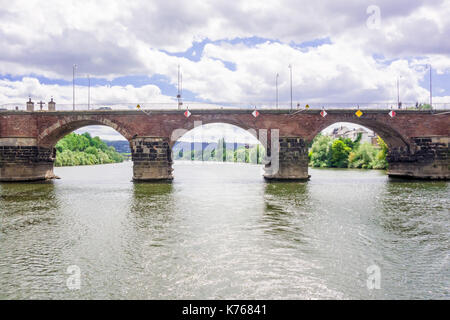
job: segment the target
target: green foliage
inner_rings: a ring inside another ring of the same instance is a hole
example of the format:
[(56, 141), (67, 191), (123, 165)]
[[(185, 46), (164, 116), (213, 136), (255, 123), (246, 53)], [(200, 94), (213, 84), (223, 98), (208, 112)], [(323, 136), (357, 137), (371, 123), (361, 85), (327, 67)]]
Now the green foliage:
[(349, 155), (349, 167), (352, 168), (377, 169), (386, 169), (388, 165), (386, 159), (388, 149), (387, 145), (379, 136), (377, 140), (379, 148), (375, 148), (372, 144), (366, 143), (363, 144)]
[(378, 148), (369, 143), (360, 143), (361, 137), (359, 133), (357, 138), (354, 142), (350, 139), (343, 139), (341, 138), (333, 140), (331, 137), (319, 135), (314, 139), (309, 154), (309, 164), (313, 167), (359, 168), (372, 169), (387, 169), (387, 164), (386, 157), (388, 150), (386, 143), (380, 138), (378, 138)]
[(372, 162), (374, 159), (376, 155), (376, 151), (374, 147), (369, 143), (363, 143), (349, 156), (349, 167), (351, 168), (355, 168), (372, 169)]
[(432, 108), (433, 107), (429, 104), (421, 104), (419, 107), (419, 109), (424, 110), (431, 110)]
[(334, 167), (340, 168), (344, 168), (348, 166), (348, 156), (352, 149), (342, 140), (338, 139), (334, 140), (331, 146), (331, 166)]
[(116, 151), (114, 147), (109, 147), (98, 137), (92, 138), (89, 133), (84, 133), (80, 135), (78, 134), (72, 133), (67, 135), (56, 144), (56, 153), (55, 166), (64, 166), (87, 165), (102, 164), (122, 162), (124, 160), (122, 155)]
[(183, 150), (178, 150), (180, 151), (174, 154), (174, 160), (185, 160), (208, 161), (233, 162), (242, 162), (247, 163), (262, 164), (264, 159), (265, 151), (264, 147), (261, 145), (252, 146), (249, 148), (242, 146), (234, 150), (226, 147), (228, 146), (223, 139), (220, 139), (216, 147), (212, 149), (198, 150), (191, 150), (190, 156), (183, 154)]
[(309, 151), (310, 165), (313, 167), (331, 167), (331, 150), (332, 138), (327, 136), (319, 135), (314, 138), (312, 146), (310, 152)]
[(386, 158), (388, 151), (388, 147), (386, 143), (379, 137), (378, 136), (377, 142), (380, 148), (377, 153), (375, 160), (373, 162), (373, 169), (387, 169), (388, 165)]

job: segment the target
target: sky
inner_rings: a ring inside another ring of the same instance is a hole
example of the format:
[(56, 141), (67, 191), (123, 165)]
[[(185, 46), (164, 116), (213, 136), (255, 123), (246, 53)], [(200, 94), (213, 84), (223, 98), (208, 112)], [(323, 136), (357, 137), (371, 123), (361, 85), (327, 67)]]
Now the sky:
[(183, 79), (183, 97), (186, 102), (253, 104), (275, 104), (277, 73), (280, 104), (288, 104), (290, 99), (290, 64), (292, 68), (293, 101), (297, 103), (362, 103), (377, 102), (396, 103), (398, 78), (400, 98), (403, 102), (429, 102), (429, 64), (433, 80), (433, 103), (450, 103), (450, 1), (434, 0), (363, 1), (359, 0), (337, 1), (237, 1), (219, 0), (215, 1), (119, 0), (114, 1), (0, 0), (0, 106), (23, 105), (27, 99), (49, 101), (52, 96), (59, 107), (72, 104), (73, 65), (76, 64), (76, 103), (87, 104), (87, 74), (91, 84), (91, 103), (96, 106), (120, 104), (155, 106), (176, 106), (176, 100), (179, 64)]

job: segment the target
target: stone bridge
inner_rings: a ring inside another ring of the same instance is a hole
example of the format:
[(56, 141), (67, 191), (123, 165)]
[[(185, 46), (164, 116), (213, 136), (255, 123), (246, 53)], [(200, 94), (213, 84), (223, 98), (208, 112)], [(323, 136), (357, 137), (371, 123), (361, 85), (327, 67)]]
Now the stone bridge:
[[(393, 176), (427, 179), (450, 179), (449, 163), (450, 117), (449, 112), (442, 112), (398, 110), (396, 116), (392, 117), (388, 114), (389, 110), (363, 110), (362, 117), (357, 117), (354, 110), (327, 110), (327, 115), (322, 117), (319, 110), (306, 110), (291, 112), (284, 110), (261, 110), (259, 116), (254, 117), (251, 110), (193, 110), (190, 117), (186, 118), (183, 111), (174, 110), (130, 111), (103, 110), (81, 111), (0, 111), (0, 181), (28, 181), (54, 178), (53, 167), (55, 155), (55, 144), (68, 133), (87, 125), (102, 125), (111, 127), (120, 133), (130, 142), (133, 164), (133, 180), (146, 181), (172, 179), (172, 153), (171, 148), (182, 133), (194, 128), (194, 123), (200, 120), (202, 124), (215, 123), (225, 123), (234, 125), (247, 130), (253, 128), (261, 141), (264, 134), (267, 139), (267, 151), (270, 161), (266, 165), (265, 178), (280, 180), (308, 180), (308, 144), (320, 131), (336, 122), (347, 122), (362, 125), (374, 131), (386, 142), (389, 148), (388, 158), (389, 166), (388, 175)], [(276, 160), (278, 169), (273, 169)]]

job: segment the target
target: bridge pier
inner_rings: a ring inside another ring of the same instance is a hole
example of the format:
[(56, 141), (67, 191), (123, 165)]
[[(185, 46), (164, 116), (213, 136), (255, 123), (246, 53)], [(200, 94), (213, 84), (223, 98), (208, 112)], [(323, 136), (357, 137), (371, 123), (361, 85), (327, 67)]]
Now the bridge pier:
[(172, 172), (172, 160), (171, 149), (169, 143), (169, 138), (161, 137), (135, 137), (130, 141), (133, 164), (133, 181), (146, 181), (150, 182), (155, 181), (165, 181), (173, 179)]
[(450, 137), (438, 136), (431, 136), (429, 137), (416, 137), (412, 138), (413, 144), (410, 150), (406, 148), (394, 148), (390, 149), (387, 158), (389, 165), (387, 174), (391, 177), (422, 179), (427, 179), (431, 180), (438, 179), (450, 180)]
[(0, 138), (0, 181), (4, 182), (27, 181), (31, 181), (51, 179), (55, 177), (53, 171), (53, 164), (56, 150), (37, 146), (35, 138)]
[(264, 178), (269, 181), (305, 181), (309, 179), (308, 168), (308, 147), (303, 138), (299, 137), (280, 137), (278, 145), (268, 147), (268, 154), (270, 151), (270, 161), (264, 168), (265, 171)]

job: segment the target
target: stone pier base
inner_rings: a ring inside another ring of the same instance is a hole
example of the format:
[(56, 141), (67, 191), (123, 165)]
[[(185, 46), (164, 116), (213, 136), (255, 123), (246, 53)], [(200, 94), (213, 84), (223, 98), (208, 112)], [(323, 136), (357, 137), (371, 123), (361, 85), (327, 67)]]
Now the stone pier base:
[(169, 143), (169, 138), (159, 137), (137, 137), (132, 139), (130, 144), (131, 146), (133, 165), (133, 181), (146, 181), (150, 182), (157, 181), (170, 181), (173, 179), (172, 170), (172, 162), (171, 149)]
[(308, 168), (308, 148), (304, 140), (299, 137), (280, 137), (278, 146), (271, 146), (270, 151), (270, 162), (266, 164), (264, 178), (269, 181), (305, 181), (309, 179)]
[(389, 168), (387, 174), (392, 177), (418, 179), (439, 180), (450, 180), (450, 150), (449, 145), (450, 137), (443, 137), (436, 136), (432, 137), (419, 137), (413, 138), (414, 146), (414, 150), (406, 150), (396, 149), (390, 150), (387, 159), (389, 164)]
[(25, 181), (31, 181), (51, 179), (55, 177), (53, 171), (53, 165), (55, 154), (54, 149), (43, 148), (35, 145), (34, 139), (22, 138), (9, 138), (5, 139), (0, 139), (0, 181), (4, 182)]

